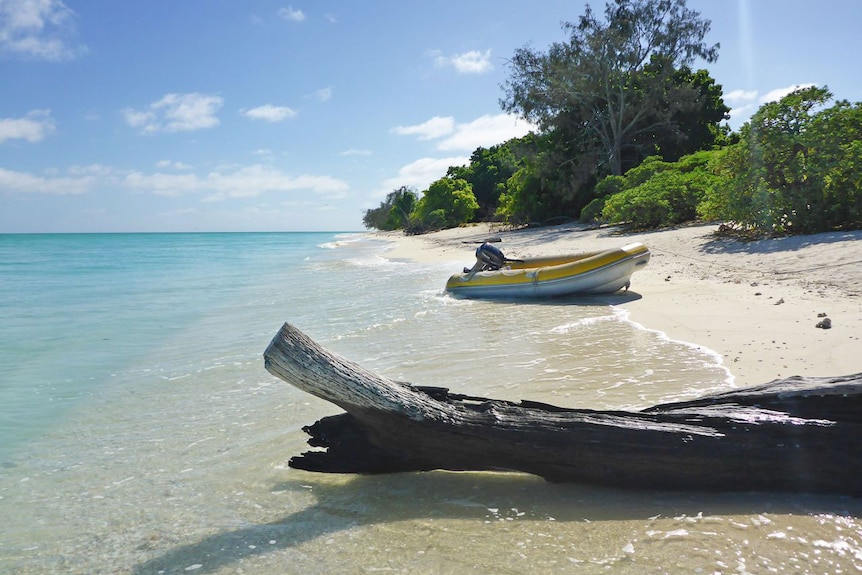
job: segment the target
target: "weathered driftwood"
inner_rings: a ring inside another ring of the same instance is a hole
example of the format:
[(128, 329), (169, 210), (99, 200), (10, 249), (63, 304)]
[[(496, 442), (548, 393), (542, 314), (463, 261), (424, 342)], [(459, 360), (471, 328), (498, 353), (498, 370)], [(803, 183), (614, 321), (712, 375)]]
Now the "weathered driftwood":
[(792, 491), (862, 496), (862, 374), (828, 378), (794, 377), (690, 401), (660, 405), (637, 412), (567, 409), (530, 401), (516, 403), (450, 393), (446, 388), (414, 386), (384, 378), (326, 350), (291, 325), (285, 324), (265, 351), (265, 366), (271, 373), (302, 390), (342, 407), (346, 413), (322, 419), (304, 430), (310, 435), (309, 445), (327, 450), (307, 452), (290, 460), (290, 467), (319, 472), (376, 473), (432, 470), (510, 470), (531, 473), (556, 482), (575, 482), (631, 488)]

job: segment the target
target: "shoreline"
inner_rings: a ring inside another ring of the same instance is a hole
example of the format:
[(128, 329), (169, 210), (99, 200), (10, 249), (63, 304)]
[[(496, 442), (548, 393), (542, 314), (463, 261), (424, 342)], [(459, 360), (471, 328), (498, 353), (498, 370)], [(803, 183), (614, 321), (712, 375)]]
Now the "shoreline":
[[(743, 242), (714, 236), (718, 224), (700, 224), (640, 233), (624, 233), (617, 227), (591, 227), (575, 224), (502, 231), (491, 224), (481, 224), (408, 237), (399, 232), (375, 232), (371, 235), (395, 243), (385, 255), (388, 259), (422, 262), (452, 262), (452, 274), (474, 263), (474, 249), (486, 238), (500, 238), (496, 245), (508, 256), (516, 258), (607, 249), (635, 241), (645, 243), (652, 253), (650, 264), (632, 276), (630, 291), (639, 296), (616, 305), (628, 311), (628, 319), (648, 329), (659, 331), (671, 339), (709, 348), (719, 355), (738, 387), (751, 386), (790, 376), (838, 376), (862, 372), (862, 250), (862, 231), (838, 232)], [(825, 316), (833, 322), (830, 330), (815, 327)]]

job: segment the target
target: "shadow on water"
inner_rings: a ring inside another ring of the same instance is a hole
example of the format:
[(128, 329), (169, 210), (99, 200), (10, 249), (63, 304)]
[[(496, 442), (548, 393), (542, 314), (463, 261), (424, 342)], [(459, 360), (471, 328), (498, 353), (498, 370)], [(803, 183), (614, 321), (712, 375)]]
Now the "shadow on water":
[(827, 513), (842, 516), (859, 516), (862, 512), (862, 499), (795, 494), (626, 491), (570, 484), (552, 484), (534, 476), (517, 473), (435, 472), (352, 477), (339, 485), (315, 483), (313, 474), (302, 473), (303, 478), (274, 485), (273, 492), (312, 492), (318, 500), (313, 506), (266, 523), (214, 534), (196, 543), (180, 546), (137, 566), (133, 572), (137, 575), (181, 573), (194, 564), (196, 573), (211, 573), (249, 558), (297, 546), (322, 537), (358, 527), (421, 519), (443, 519), (472, 521), (478, 525), (490, 520), (516, 520), (569, 522), (646, 521), (659, 516), (667, 518), (698, 515), (785, 514), (804, 515)]

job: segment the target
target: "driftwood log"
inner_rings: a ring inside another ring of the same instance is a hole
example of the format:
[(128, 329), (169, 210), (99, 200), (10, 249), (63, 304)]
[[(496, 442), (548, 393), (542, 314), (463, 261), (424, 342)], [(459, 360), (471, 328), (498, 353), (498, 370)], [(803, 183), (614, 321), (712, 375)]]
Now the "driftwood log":
[(326, 449), (307, 452), (290, 460), (290, 467), (318, 472), (343, 473), (381, 473), (436, 470), (510, 470), (534, 474), (555, 482), (576, 482), (627, 488), (738, 491), (789, 491), (862, 496), (862, 374), (827, 378), (793, 377), (689, 401), (659, 405), (637, 412), (569, 409), (531, 401), (511, 402), (455, 394), (444, 388), (415, 386), (381, 377), (325, 349), (290, 324), (284, 325), (264, 352), (266, 370), (298, 388), (341, 407), (346, 413), (324, 418), (303, 430), (310, 434), (309, 445)]

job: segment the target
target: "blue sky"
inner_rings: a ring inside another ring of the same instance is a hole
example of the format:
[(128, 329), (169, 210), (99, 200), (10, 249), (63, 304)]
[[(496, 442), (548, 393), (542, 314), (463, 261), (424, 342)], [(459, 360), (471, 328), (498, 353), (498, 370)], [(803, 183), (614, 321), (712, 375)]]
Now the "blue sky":
[[(491, 146), (528, 132), (529, 125), (503, 114), (498, 103), (509, 71), (505, 62), (523, 45), (543, 51), (553, 42), (565, 40), (560, 22), (576, 22), (586, 1), (438, 0), (434, 2), (319, 0), (182, 0), (112, 1), (0, 0), (0, 232), (247, 231), (361, 231), (363, 210), (377, 206), (387, 193), (405, 184), (421, 191), (453, 165), (465, 163), (477, 146)], [(762, 102), (802, 85), (827, 85), (838, 99), (862, 101), (862, 68), (854, 47), (862, 19), (862, 4), (857, 0), (689, 0), (687, 4), (713, 23), (707, 42), (721, 44), (718, 62), (704, 66), (724, 89), (725, 101), (733, 110), (730, 126), (738, 128)]]

